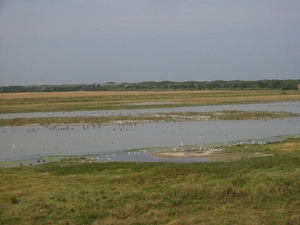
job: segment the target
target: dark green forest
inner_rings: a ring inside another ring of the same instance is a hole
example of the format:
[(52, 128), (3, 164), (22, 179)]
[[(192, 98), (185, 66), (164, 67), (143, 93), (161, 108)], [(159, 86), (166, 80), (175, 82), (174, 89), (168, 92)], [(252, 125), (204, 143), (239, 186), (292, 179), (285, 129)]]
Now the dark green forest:
[(163, 81), (157, 82), (153, 81), (149, 81), (134, 83), (122, 83), (110, 82), (106, 83), (82, 84), (75, 84), (53, 85), (28, 85), (24, 86), (20, 85), (10, 86), (0, 86), (0, 93), (25, 92), (56, 92), (79, 91), (138, 91), (161, 90), (225, 90), (246, 89), (263, 90), (261, 89), (269, 90), (267, 89), (276, 90), (276, 89), (283, 90), (295, 90), (300, 83), (300, 79), (296, 80), (277, 80), (266, 80), (248, 81), (238, 80), (226, 81), (222, 80), (210, 81), (189, 81), (183, 82)]

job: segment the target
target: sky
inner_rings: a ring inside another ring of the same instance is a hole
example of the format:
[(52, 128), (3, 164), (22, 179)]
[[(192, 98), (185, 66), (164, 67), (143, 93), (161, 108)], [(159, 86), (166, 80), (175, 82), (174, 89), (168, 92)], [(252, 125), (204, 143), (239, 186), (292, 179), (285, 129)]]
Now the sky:
[(87, 84), (112, 82), (173, 81), (253, 80), (268, 79), (300, 79), (300, 0), (149, 0), (0, 0), (0, 86), (22, 85), (71, 84)]

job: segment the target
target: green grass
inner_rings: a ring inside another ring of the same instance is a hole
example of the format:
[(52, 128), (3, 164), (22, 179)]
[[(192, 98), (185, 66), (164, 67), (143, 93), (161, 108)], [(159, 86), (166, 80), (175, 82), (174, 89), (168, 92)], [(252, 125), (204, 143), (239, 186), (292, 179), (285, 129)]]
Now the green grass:
[(235, 146), (229, 151), (255, 151), (273, 153), (274, 157), (253, 158), (230, 162), (196, 163), (128, 163), (124, 162), (102, 163), (71, 164), (67, 161), (57, 162), (31, 166), (0, 168), (0, 224), (300, 224), (300, 170), (299, 166), (300, 156), (300, 139), (290, 139), (281, 143), (269, 143), (265, 145), (250, 145), (246, 148)]

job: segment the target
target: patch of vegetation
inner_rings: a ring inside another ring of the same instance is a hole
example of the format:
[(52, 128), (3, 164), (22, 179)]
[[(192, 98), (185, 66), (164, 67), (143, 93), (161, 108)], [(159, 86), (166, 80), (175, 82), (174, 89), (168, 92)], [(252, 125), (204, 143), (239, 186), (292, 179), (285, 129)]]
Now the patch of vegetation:
[(12, 194), (11, 199), (11, 203), (14, 204), (19, 204), (19, 202), (14, 194), (13, 196)]
[[(67, 160), (31, 166), (0, 168), (0, 224), (148, 224), (300, 224), (300, 171), (299, 167), (300, 153), (300, 139), (290, 139), (279, 143), (268, 143), (264, 145), (250, 145), (245, 149), (243, 145), (231, 147), (229, 151), (254, 151), (272, 153), (274, 157), (249, 158), (231, 162), (193, 163), (135, 163), (117, 162), (103, 163), (69, 164)], [(11, 204), (16, 201), (20, 204)]]
[(113, 116), (96, 116), (88, 117), (84, 116), (66, 117), (54, 117), (32, 118), (20, 118), (4, 119), (0, 119), (0, 126), (11, 126), (34, 125), (54, 126), (59, 125), (68, 126), (64, 129), (70, 129), (69, 125), (84, 125), (99, 126), (105, 124), (129, 125), (133, 125), (138, 123), (161, 122), (195, 121), (218, 120), (252, 120), (273, 119), (295, 117), (299, 117), (300, 115), (296, 113), (286, 112), (278, 112), (256, 111), (240, 111), (234, 110), (228, 111), (224, 111), (210, 112), (173, 112), (169, 113), (145, 114), (140, 114), (133, 116), (125, 116), (121, 115)]

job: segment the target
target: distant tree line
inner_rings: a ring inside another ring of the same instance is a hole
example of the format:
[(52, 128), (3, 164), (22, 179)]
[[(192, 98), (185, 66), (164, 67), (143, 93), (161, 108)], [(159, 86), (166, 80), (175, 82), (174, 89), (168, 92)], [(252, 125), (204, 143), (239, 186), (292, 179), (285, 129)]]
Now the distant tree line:
[(249, 89), (247, 90), (254, 89), (258, 90), (261, 89), (269, 90), (267, 89), (276, 90), (274, 89), (283, 90), (296, 90), (298, 85), (300, 84), (300, 79), (296, 80), (268, 80), (246, 81), (239, 80), (227, 81), (222, 80), (210, 81), (189, 81), (183, 82), (163, 81), (159, 82), (149, 81), (134, 83), (121, 83), (111, 82), (99, 84), (81, 84), (59, 85), (34, 85), (20, 86), (22, 85), (14, 86), (0, 86), (0, 93), (23, 92), (56, 92), (79, 91), (132, 91), (165, 90), (222, 90)]

